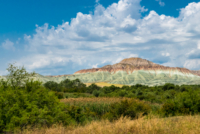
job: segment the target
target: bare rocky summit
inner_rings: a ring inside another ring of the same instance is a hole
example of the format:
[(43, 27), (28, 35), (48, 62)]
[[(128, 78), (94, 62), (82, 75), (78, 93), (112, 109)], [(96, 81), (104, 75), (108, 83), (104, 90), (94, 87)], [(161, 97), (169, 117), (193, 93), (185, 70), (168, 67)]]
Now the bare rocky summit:
[(182, 73), (184, 73), (198, 75), (200, 76), (200, 70), (198, 73), (194, 71), (188, 70), (190, 69), (175, 67), (168, 67), (157, 64), (152, 62), (145, 59), (139, 58), (133, 58), (133, 57), (131, 58), (123, 59), (122, 61), (113, 65), (107, 65), (103, 67), (99, 68), (85, 69), (75, 72), (75, 74), (87, 73), (91, 73), (100, 71), (111, 72), (109, 73), (113, 72), (115, 73), (119, 71), (125, 71), (129, 74), (133, 72), (134, 71), (143, 70), (150, 71), (148, 70), (160, 71), (158, 70), (167, 71), (178, 71)]
[(195, 70), (197, 71), (193, 70), (192, 69), (193, 74), (195, 74), (199, 76), (200, 76), (200, 70)]

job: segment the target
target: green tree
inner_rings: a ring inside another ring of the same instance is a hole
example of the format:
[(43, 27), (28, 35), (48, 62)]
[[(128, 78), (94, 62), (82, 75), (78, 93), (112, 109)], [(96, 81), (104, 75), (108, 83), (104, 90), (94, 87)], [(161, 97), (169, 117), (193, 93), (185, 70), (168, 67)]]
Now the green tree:
[(25, 67), (18, 67), (13, 64), (9, 64), (9, 68), (8, 66), (7, 70), (9, 74), (7, 76), (7, 80), (11, 85), (11, 87), (15, 89), (15, 88), (20, 86), (24, 86), (24, 84), (28, 81), (32, 79), (30, 78), (36, 75), (36, 73), (35, 72), (29, 73), (26, 71)]
[(76, 122), (75, 118), (71, 115), (69, 111), (71, 108), (66, 106), (65, 104), (61, 103), (55, 94), (55, 92), (49, 90), (42, 86), (42, 83), (37, 81), (33, 81), (32, 77), (34, 73), (28, 73), (24, 67), (16, 67), (11, 64), (8, 69), (9, 73), (7, 79), (7, 81), (3, 80), (0, 81), (0, 133), (7, 131), (22, 130), (28, 126), (36, 127), (39, 126), (50, 126), (56, 123), (61, 123), (65, 125), (71, 124)]

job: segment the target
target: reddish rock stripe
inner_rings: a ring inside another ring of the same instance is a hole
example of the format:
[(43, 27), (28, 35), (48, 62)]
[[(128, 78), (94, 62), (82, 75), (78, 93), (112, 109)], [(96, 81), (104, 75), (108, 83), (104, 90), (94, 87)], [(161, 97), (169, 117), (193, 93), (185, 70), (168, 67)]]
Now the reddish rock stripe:
[(111, 72), (117, 73), (115, 72), (120, 71), (126, 71), (128, 74), (129, 72), (132, 73), (134, 71), (143, 70), (147, 70), (147, 71), (151, 70), (158, 71), (156, 70), (169, 71), (178, 71), (186, 74), (190, 74), (199, 75), (200, 77), (200, 72), (198, 73), (194, 71), (188, 70), (190, 69), (175, 67), (167, 67), (153, 63), (153, 62), (144, 59), (138, 58), (128, 58), (123, 60), (119, 63), (112, 65), (107, 65), (101, 68), (85, 69), (75, 72), (75, 74), (87, 73), (91, 73), (100, 71), (112, 73)]

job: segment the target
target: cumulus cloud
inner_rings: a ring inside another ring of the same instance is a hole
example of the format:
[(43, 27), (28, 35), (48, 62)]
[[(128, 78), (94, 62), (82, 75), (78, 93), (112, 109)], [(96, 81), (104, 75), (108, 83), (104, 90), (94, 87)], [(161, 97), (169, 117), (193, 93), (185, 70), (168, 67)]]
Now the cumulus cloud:
[[(171, 16), (159, 15), (154, 11), (150, 11), (148, 15), (142, 18), (141, 17), (141, 13), (145, 11), (145, 7), (140, 6), (140, 0), (119, 0), (119, 2), (113, 4), (106, 8), (100, 4), (96, 5), (95, 9), (93, 14), (85, 14), (78, 12), (76, 18), (71, 19), (71, 22), (66, 22), (56, 27), (51, 27), (47, 24), (36, 27), (36, 33), (32, 35), (25, 35), (24, 38), (26, 45), (26, 50), (31, 54), (20, 58), (17, 62), (21, 65), (25, 65), (29, 70), (34, 70), (51, 67), (55, 67), (59, 66), (61, 72), (54, 72), (50, 68), (51, 74), (60, 74), (67, 71), (66, 67), (70, 64), (74, 65), (69, 67), (74, 70), (96, 67), (100, 67), (106, 64), (114, 64), (125, 58), (132, 57), (141, 57), (164, 65), (171, 66), (186, 67), (190, 69), (195, 69), (200, 68), (200, 56), (198, 57), (199, 50), (200, 24), (200, 3), (189, 3), (186, 7), (181, 9), (179, 17), (175, 18)], [(73, 73), (72, 71), (68, 71), (69, 73)]]
[(98, 64), (96, 64), (91, 67), (93, 68), (98, 68)]
[(186, 60), (185, 65), (184, 63), (184, 67), (189, 68), (196, 70), (199, 70), (200, 64), (200, 59), (189, 59), (191, 60)]
[(160, 6), (165, 6), (165, 3), (161, 0), (155, 0), (158, 1)]
[(2, 43), (2, 47), (5, 49), (9, 50), (13, 50), (14, 51), (15, 50), (14, 43), (12, 42), (8, 39), (6, 40)]

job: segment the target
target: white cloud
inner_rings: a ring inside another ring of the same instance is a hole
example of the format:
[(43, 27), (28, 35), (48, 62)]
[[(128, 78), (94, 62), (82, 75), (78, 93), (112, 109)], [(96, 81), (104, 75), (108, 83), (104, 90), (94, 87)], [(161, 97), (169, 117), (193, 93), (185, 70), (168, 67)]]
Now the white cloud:
[(98, 68), (98, 64), (96, 64), (91, 67), (93, 68)]
[(165, 3), (161, 0), (155, 0), (158, 1), (160, 6), (165, 6)]
[(200, 49), (200, 41), (198, 41), (197, 48)]
[(187, 60), (184, 65), (185, 68), (189, 68), (195, 70), (200, 70), (199, 66), (200, 68), (200, 59), (190, 59), (192, 60)]
[[(18, 60), (19, 64), (24, 65), (30, 70), (46, 68), (53, 66), (58, 66), (64, 70), (65, 70), (68, 63), (73, 63), (72, 68), (83, 68), (98, 67), (108, 63), (109, 64), (113, 64), (125, 58), (132, 57), (139, 57), (154, 61), (161, 64), (171, 66), (187, 67), (191, 69), (196, 68), (200, 68), (200, 64), (193, 60), (198, 60), (200, 57), (200, 52), (196, 50), (199, 46), (200, 26), (200, 3), (191, 3), (180, 11), (180, 16), (176, 18), (164, 15), (159, 15), (154, 11), (150, 11), (147, 17), (141, 18), (141, 13), (145, 8), (140, 6), (140, 0), (121, 0), (117, 3), (114, 3), (106, 8), (99, 4), (95, 8), (94, 14), (85, 14), (78, 12), (76, 18), (73, 18), (71, 22), (66, 22), (56, 27), (49, 27), (47, 23), (42, 26), (37, 26), (35, 35), (27, 35), (23, 38), (26, 42), (26, 51), (30, 51), (30, 55), (25, 56)], [(191, 62), (194, 66), (190, 65)]]
[(15, 50), (14, 43), (12, 42), (8, 39), (6, 40), (2, 43), (2, 47), (5, 49), (9, 50), (13, 50), (14, 51)]
[(143, 7), (141, 7), (140, 11), (143, 12), (147, 12), (148, 11), (147, 7), (146, 9), (144, 5)]
[(167, 52), (168, 53), (164, 53), (163, 51), (162, 56), (166, 56), (167, 57), (171, 55)]

